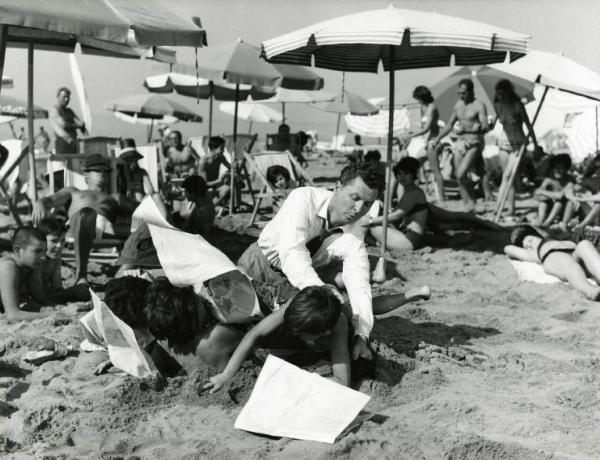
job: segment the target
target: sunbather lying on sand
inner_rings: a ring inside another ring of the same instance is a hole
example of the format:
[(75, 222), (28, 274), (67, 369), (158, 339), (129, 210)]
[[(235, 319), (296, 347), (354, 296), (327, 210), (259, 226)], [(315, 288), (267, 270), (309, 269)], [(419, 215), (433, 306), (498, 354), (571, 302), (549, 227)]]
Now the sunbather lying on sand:
[(528, 225), (524, 225), (516, 228), (511, 235), (511, 245), (504, 247), (504, 252), (510, 257), (517, 260), (534, 262), (542, 265), (546, 273), (557, 277), (566, 282), (592, 300), (600, 300), (600, 287), (588, 281), (588, 274), (592, 276), (595, 280), (600, 282), (600, 255), (591, 241), (583, 240), (578, 243), (571, 241), (556, 240), (547, 236), (545, 237), (535, 228)]
[[(388, 216), (387, 247), (393, 251), (413, 250), (419, 247), (426, 228), (436, 228), (440, 225), (451, 224), (458, 224), (462, 226), (483, 228), (496, 231), (503, 230), (501, 226), (480, 218), (471, 213), (461, 212), (452, 212), (428, 203), (424, 192), (415, 182), (418, 177), (419, 161), (410, 157), (405, 157), (394, 166), (393, 171), (398, 183), (396, 191), (396, 207), (392, 209)], [(370, 233), (379, 243), (383, 242), (383, 215), (370, 219), (363, 218), (363, 225), (370, 228)]]

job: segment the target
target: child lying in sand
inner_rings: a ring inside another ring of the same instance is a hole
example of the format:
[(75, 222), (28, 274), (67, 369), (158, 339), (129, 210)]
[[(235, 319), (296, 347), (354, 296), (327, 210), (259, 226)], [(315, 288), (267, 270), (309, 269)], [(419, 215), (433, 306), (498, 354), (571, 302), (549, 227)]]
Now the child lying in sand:
[(43, 263), (46, 251), (46, 237), (42, 231), (29, 227), (22, 227), (16, 230), (12, 242), (13, 252), (0, 259), (0, 312), (4, 312), (9, 321), (31, 320), (45, 317), (51, 314), (50, 312), (40, 312), (40, 306), (54, 305), (54, 302), (46, 296), (42, 282), (40, 269)]
[(563, 241), (545, 237), (536, 229), (528, 225), (524, 225), (516, 228), (511, 235), (511, 245), (504, 247), (504, 252), (510, 257), (518, 260), (534, 262), (542, 265), (546, 273), (557, 277), (566, 282), (592, 300), (600, 301), (600, 287), (589, 282), (587, 276), (587, 271), (595, 280), (600, 282), (600, 255), (594, 246), (590, 241), (583, 240), (578, 243), (571, 241)]

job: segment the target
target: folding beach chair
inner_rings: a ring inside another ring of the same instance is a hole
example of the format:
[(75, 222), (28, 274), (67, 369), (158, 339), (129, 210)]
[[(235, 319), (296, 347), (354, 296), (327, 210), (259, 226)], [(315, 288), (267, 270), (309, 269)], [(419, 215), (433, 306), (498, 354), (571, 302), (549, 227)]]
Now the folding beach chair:
[(262, 185), (261, 190), (256, 196), (257, 198), (248, 226), (253, 225), (263, 199), (276, 197), (279, 194), (269, 182), (266, 175), (268, 168), (275, 165), (279, 165), (284, 167), (290, 172), (290, 176), (298, 185), (303, 184), (314, 185), (312, 178), (305, 171), (289, 151), (280, 152), (268, 151), (257, 153), (249, 153), (245, 154), (246, 160), (249, 165), (251, 170), (259, 179)]
[(28, 146), (24, 144), (22, 140), (16, 139), (11, 139), (0, 142), (8, 151), (8, 156), (6, 160), (0, 168), (0, 200), (6, 203), (11, 214), (20, 227), (22, 224), (16, 206), (19, 198), (25, 197), (29, 200), (26, 194), (28, 185), (29, 163), (26, 158), (28, 154)]

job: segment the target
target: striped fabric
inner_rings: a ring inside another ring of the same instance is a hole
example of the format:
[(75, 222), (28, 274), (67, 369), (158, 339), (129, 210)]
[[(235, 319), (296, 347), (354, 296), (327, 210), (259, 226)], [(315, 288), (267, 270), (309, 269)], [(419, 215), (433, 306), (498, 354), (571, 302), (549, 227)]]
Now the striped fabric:
[[(355, 116), (348, 113), (345, 117), (345, 121), (348, 128), (352, 133), (367, 137), (379, 138), (388, 136), (389, 111), (385, 110), (381, 110), (378, 114), (369, 116)], [(398, 136), (403, 131), (408, 131), (410, 124), (409, 117), (407, 109), (403, 108), (394, 110), (393, 135)]]
[(331, 102), (325, 102), (313, 103), (311, 106), (327, 112), (342, 114), (363, 115), (369, 115), (378, 113), (379, 109), (368, 101), (357, 95), (348, 91), (344, 91), (343, 96), (341, 95), (336, 96)]
[[(509, 51), (511, 60), (517, 59), (528, 51), (529, 36), (474, 21), (432, 13), (400, 9), (391, 6), (385, 9), (368, 11), (329, 20), (262, 42), (262, 53), (269, 61), (309, 66), (314, 55), (314, 66), (335, 70), (367, 72), (377, 73), (381, 61), (385, 70), (448, 66), (453, 58), (456, 65), (477, 65), (504, 61)], [(389, 46), (395, 46), (395, 59), (391, 63)]]

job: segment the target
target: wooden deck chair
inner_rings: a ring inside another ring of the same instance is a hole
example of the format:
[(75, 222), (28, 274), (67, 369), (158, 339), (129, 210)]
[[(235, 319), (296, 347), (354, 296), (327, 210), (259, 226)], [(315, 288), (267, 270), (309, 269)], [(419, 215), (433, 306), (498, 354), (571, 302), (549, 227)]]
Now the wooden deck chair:
[(301, 166), (289, 151), (280, 152), (276, 151), (267, 151), (258, 153), (249, 153), (245, 154), (246, 160), (252, 170), (261, 182), (261, 190), (257, 195), (257, 200), (254, 205), (254, 208), (248, 226), (252, 226), (254, 222), (263, 199), (277, 197), (277, 192), (267, 179), (267, 172), (268, 168), (275, 165), (279, 165), (284, 167), (290, 172), (290, 176), (297, 184), (306, 184), (314, 186), (313, 180)]
[(24, 144), (22, 140), (16, 139), (11, 139), (0, 142), (8, 151), (8, 156), (5, 162), (0, 168), (0, 198), (7, 206), (17, 225), (21, 226), (22, 222), (18, 214), (16, 205), (19, 199), (26, 195), (29, 177), (28, 146)]
[(257, 134), (237, 134), (236, 151), (235, 163), (232, 162), (232, 153), (235, 147), (233, 141), (233, 135), (228, 135), (224, 136), (226, 142), (225, 147), (224, 155), (228, 162), (235, 167), (236, 173), (240, 175), (245, 184), (246, 189), (241, 190), (237, 193), (233, 194), (233, 208), (238, 208), (241, 204), (241, 193), (245, 192), (249, 193), (252, 201), (252, 206), (256, 205), (255, 191), (252, 186), (252, 181), (246, 163), (246, 154), (251, 153), (255, 146), (258, 136)]

